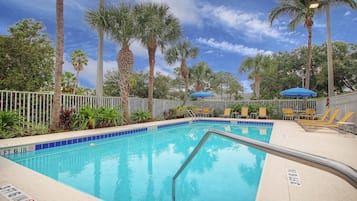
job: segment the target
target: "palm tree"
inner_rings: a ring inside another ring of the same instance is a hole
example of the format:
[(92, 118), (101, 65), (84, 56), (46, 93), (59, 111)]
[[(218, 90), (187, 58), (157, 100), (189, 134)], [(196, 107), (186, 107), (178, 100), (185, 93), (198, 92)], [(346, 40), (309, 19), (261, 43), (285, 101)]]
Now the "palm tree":
[(65, 93), (73, 93), (75, 87), (76, 79), (75, 75), (72, 73), (67, 71), (62, 74), (62, 92)]
[(136, 36), (136, 31), (132, 6), (129, 4), (121, 4), (118, 6), (114, 6), (101, 8), (98, 10), (93, 10), (87, 11), (86, 16), (86, 20), (94, 30), (102, 29), (105, 33), (111, 37), (113, 41), (117, 42), (121, 47), (119, 51), (117, 56), (117, 60), (120, 77), (120, 90), (121, 104), (123, 108), (124, 116), (126, 123), (130, 123), (130, 117), (128, 105), (128, 98), (130, 90), (130, 79), (133, 67), (134, 61), (133, 54), (129, 47), (132, 41)]
[(86, 56), (85, 52), (79, 49), (73, 51), (71, 57), (71, 62), (76, 72), (76, 77), (75, 86), (73, 92), (74, 95), (77, 87), (78, 89), (79, 75), (80, 71), (82, 71), (84, 65), (87, 65), (88, 61), (87, 54)]
[(63, 65), (64, 43), (64, 27), (63, 6), (63, 0), (56, 0), (56, 53), (55, 74), (55, 79), (54, 94), (51, 121), (50, 127), (51, 131), (55, 131), (58, 127), (60, 122), (60, 113), (61, 105), (60, 107), (61, 101), (61, 78)]
[(153, 101), (154, 79), (155, 55), (157, 47), (161, 48), (162, 53), (165, 47), (165, 46), (177, 40), (181, 35), (180, 25), (178, 19), (169, 13), (169, 7), (163, 4), (147, 3), (142, 3), (135, 6), (134, 11), (136, 19), (136, 25), (138, 29), (138, 37), (143, 45), (147, 48), (148, 52), (150, 70), (149, 73), (148, 98), (148, 110), (152, 115), (153, 111)]
[(188, 58), (192, 58), (193, 59), (197, 57), (199, 50), (199, 49), (195, 47), (191, 47), (191, 43), (187, 41), (183, 41), (178, 43), (174, 46), (168, 49), (165, 53), (165, 58), (168, 64), (171, 65), (175, 63), (176, 62), (181, 62), (180, 69), (181, 67), (181, 74), (185, 81), (185, 92), (183, 104), (184, 106), (187, 100), (187, 96), (189, 84), (189, 78), (188, 76), (189, 74), (186, 62)]
[(255, 57), (249, 57), (242, 61), (239, 71), (241, 72), (239, 73), (250, 72), (250, 73), (248, 76), (249, 79), (254, 79), (254, 92), (257, 100), (258, 99), (260, 98), (260, 89), (261, 77), (261, 73), (266, 65), (266, 62), (269, 57), (267, 57), (262, 54), (257, 54), (257, 56)]
[[(193, 66), (190, 70), (189, 75), (191, 79), (195, 81), (196, 85), (196, 91), (198, 91), (205, 90), (205, 86), (208, 82), (210, 78), (211, 80), (212, 75), (212, 71), (209, 67), (206, 62), (199, 62), (198, 64)], [(205, 83), (206, 81), (206, 84)]]
[[(99, 96), (103, 96), (103, 40), (104, 36), (103, 31), (100, 27), (98, 30), (98, 49), (97, 66), (97, 70), (96, 89), (96, 95)], [(104, 0), (100, 0), (100, 8), (103, 9), (104, 5)]]
[(269, 16), (269, 20), (272, 26), (273, 21), (279, 17), (288, 14), (292, 19), (289, 24), (290, 30), (295, 30), (296, 26), (302, 23), (304, 24), (304, 27), (306, 27), (308, 32), (307, 59), (306, 70), (306, 79), (305, 88), (309, 89), (310, 87), (311, 62), (312, 58), (312, 51), (311, 53), (312, 45), (311, 47), (312, 42), (311, 37), (312, 39), (312, 30), (313, 22), (314, 10), (310, 8), (310, 4), (314, 1), (312, 0), (281, 0), (279, 5), (270, 12)]

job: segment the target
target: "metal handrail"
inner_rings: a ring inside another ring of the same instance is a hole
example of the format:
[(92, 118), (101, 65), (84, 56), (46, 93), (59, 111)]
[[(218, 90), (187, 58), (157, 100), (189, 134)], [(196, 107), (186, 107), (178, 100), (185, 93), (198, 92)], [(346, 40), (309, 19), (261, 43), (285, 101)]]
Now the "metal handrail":
[(186, 111), (192, 118), (196, 118), (196, 114), (191, 110), (186, 110)]
[(284, 147), (276, 145), (266, 143), (240, 136), (231, 134), (226, 132), (215, 130), (208, 130), (199, 143), (191, 153), (184, 163), (181, 166), (174, 176), (172, 180), (172, 200), (175, 201), (175, 187), (176, 179), (195, 156), (201, 148), (206, 142), (212, 134), (215, 134), (235, 141), (245, 145), (250, 146), (255, 148), (277, 156), (300, 163), (329, 172), (343, 179), (357, 189), (357, 171), (353, 168), (341, 162), (315, 155)]

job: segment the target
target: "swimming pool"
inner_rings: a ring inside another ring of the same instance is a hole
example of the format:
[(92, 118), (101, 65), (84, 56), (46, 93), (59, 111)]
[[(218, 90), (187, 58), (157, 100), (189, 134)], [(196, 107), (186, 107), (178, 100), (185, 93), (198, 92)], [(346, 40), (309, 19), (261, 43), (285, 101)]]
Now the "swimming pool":
[[(197, 144), (206, 131), (213, 129), (222, 130), (262, 141), (269, 142), (272, 124), (241, 123), (233, 124), (226, 122), (212, 122), (198, 121), (191, 124), (184, 124), (172, 126), (162, 126), (156, 130), (148, 130), (144, 129), (132, 135), (126, 135), (58, 147), (13, 155), (8, 155), (7, 158), (66, 184), (107, 201), (128, 200), (171, 200), (171, 178)], [(255, 200), (257, 190), (265, 157), (265, 153), (257, 150), (214, 135), (206, 144), (195, 158), (176, 181), (176, 200)], [(96, 146), (89, 146), (92, 142)]]

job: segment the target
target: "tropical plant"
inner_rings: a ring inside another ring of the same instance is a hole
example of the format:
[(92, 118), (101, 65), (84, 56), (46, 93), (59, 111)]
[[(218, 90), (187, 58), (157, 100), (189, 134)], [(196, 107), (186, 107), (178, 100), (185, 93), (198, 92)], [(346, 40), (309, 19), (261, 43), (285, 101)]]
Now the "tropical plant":
[(140, 110), (135, 112), (132, 115), (132, 117), (133, 121), (138, 122), (143, 122), (148, 120), (151, 119), (151, 113), (149, 112), (144, 111)]
[(99, 107), (97, 110), (97, 127), (109, 127), (121, 125), (123, 119), (122, 118), (122, 114), (119, 110), (119, 108), (115, 109), (116, 108)]
[(0, 36), (0, 89), (23, 91), (39, 91), (40, 89), (48, 87), (49, 83), (51, 83), (53, 78), (54, 62), (54, 49), (48, 35), (41, 32), (46, 29), (41, 22), (38, 22), (31, 19), (25, 19), (8, 28), (9, 36)]
[(143, 45), (147, 48), (148, 52), (150, 69), (149, 73), (148, 94), (148, 111), (153, 114), (154, 79), (155, 55), (157, 47), (159, 47), (163, 53), (165, 48), (168, 44), (173, 42), (177, 40), (181, 35), (180, 25), (178, 19), (169, 13), (169, 8), (166, 4), (148, 3), (142, 3), (135, 6), (134, 10), (136, 21), (136, 26), (138, 29), (138, 37)]
[(270, 12), (269, 16), (269, 20), (272, 26), (273, 21), (279, 17), (288, 14), (292, 20), (288, 23), (289, 29), (293, 31), (298, 25), (303, 23), (307, 29), (308, 35), (307, 54), (306, 73), (306, 77), (305, 88), (310, 89), (310, 83), (311, 67), (312, 53), (311, 51), (312, 47), (312, 30), (314, 13), (314, 9), (310, 8), (310, 4), (314, 1), (310, 0), (289, 0), (291, 1), (284, 0), (280, 0), (280, 4)]
[(70, 108), (63, 108), (62, 106), (61, 110), (60, 119), (60, 126), (67, 130), (72, 129), (73, 127), (74, 120), (73, 116), (75, 112), (76, 111), (72, 108), (68, 109)]
[(75, 86), (73, 92), (74, 95), (77, 87), (78, 89), (79, 75), (80, 71), (82, 71), (84, 66), (87, 65), (88, 61), (87, 55), (86, 54), (83, 50), (79, 49), (75, 50), (74, 50), (71, 55), (71, 62), (76, 72), (76, 77)]
[(74, 121), (72, 126), (76, 129), (84, 130), (82, 129), (92, 129), (96, 127), (96, 122), (98, 118), (98, 115), (96, 109), (88, 105), (84, 105), (86, 106), (81, 107), (78, 113), (74, 114), (73, 117)]
[(196, 86), (195, 87), (196, 91), (200, 91), (205, 90), (209, 87), (209, 82), (213, 75), (213, 73), (211, 69), (206, 62), (199, 62), (199, 63), (195, 65), (190, 68), (189, 73), (190, 80), (192, 80), (194, 81)]
[(186, 61), (190, 58), (195, 59), (198, 55), (199, 49), (195, 47), (191, 47), (191, 43), (187, 41), (181, 41), (183, 42), (179, 42), (174, 46), (168, 49), (165, 53), (165, 59), (169, 65), (171, 65), (177, 62), (181, 62), (180, 68), (181, 70), (181, 74), (185, 81), (185, 93), (183, 103), (183, 105), (185, 105), (187, 100), (187, 96), (189, 84), (189, 71), (187, 67)]
[(137, 31), (136, 29), (132, 6), (129, 4), (125, 4), (123, 3), (117, 6), (102, 7), (97, 10), (91, 10), (87, 11), (85, 16), (86, 20), (90, 25), (93, 29), (97, 30), (102, 29), (105, 33), (111, 37), (113, 41), (117, 42), (121, 47), (118, 53), (117, 59), (119, 72), (120, 76), (120, 81), (119, 85), (120, 89), (121, 104), (123, 108), (124, 112), (124, 118), (127, 123), (130, 123), (130, 118), (128, 104), (128, 98), (130, 91), (130, 86), (129, 86), (134, 60), (133, 54), (129, 47), (130, 47), (131, 42), (137, 35)]
[(265, 56), (262, 54), (258, 54), (254, 57), (249, 57), (242, 61), (239, 71), (241, 73), (250, 72), (249, 76), (248, 74), (248, 79), (254, 79), (254, 91), (256, 99), (259, 99), (260, 97), (260, 90), (261, 76), (263, 69), (267, 67), (269, 64), (270, 57), (269, 56)]
[(54, 91), (52, 112), (50, 129), (53, 131), (57, 130), (60, 120), (60, 112), (61, 84), (61, 79), (63, 64), (64, 42), (64, 27), (63, 6), (63, 0), (56, 0), (56, 53), (55, 82)]
[(21, 128), (21, 123), (23, 118), (22, 117), (17, 114), (19, 113), (8, 111), (0, 111), (0, 139), (5, 138), (9, 138), (17, 136), (20, 133), (18, 132)]

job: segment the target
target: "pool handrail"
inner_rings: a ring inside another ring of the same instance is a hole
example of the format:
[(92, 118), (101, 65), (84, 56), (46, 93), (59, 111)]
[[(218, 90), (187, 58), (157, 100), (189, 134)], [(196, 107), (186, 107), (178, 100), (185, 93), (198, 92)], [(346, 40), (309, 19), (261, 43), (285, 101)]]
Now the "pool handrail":
[(341, 162), (315, 155), (304, 152), (281, 146), (266, 143), (255, 140), (249, 138), (236, 135), (226, 132), (215, 130), (208, 130), (198, 144), (178, 170), (172, 179), (172, 201), (175, 201), (176, 195), (175, 197), (176, 192), (175, 185), (176, 179), (195, 156), (208, 139), (213, 134), (230, 139), (245, 145), (250, 146), (255, 148), (280, 157), (310, 166), (333, 174), (343, 179), (353, 186), (357, 190), (357, 171), (353, 168)]

